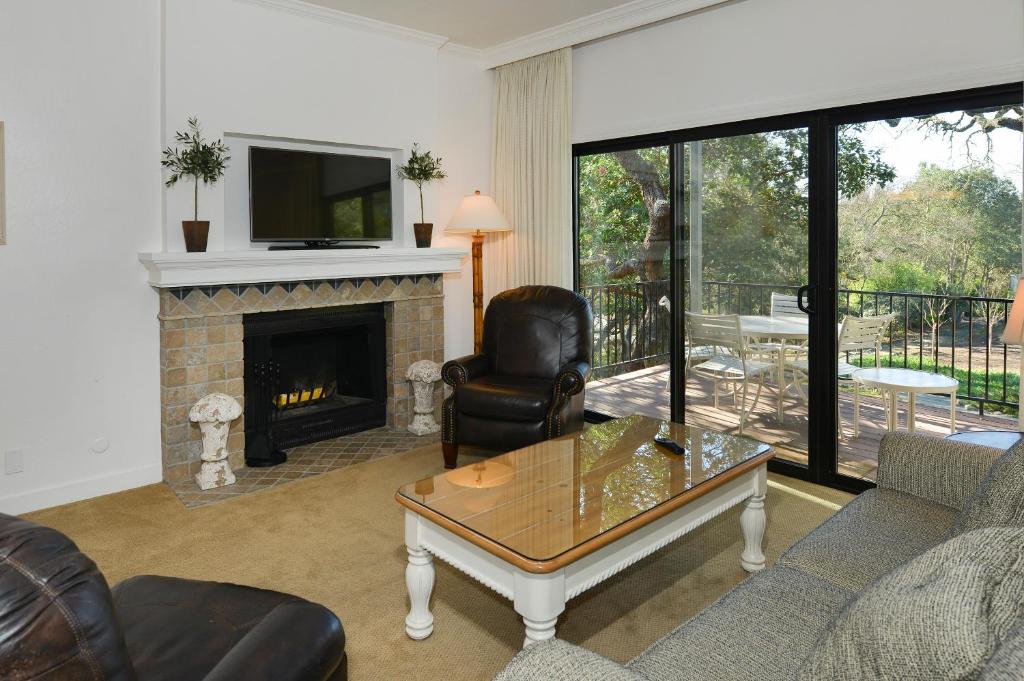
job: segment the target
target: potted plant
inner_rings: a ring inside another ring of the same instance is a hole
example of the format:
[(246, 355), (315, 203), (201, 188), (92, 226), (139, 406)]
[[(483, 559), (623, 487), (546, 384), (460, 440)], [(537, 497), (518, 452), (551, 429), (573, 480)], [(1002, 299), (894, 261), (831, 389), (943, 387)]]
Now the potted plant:
[(442, 168), (442, 158), (436, 158), (428, 151), (423, 153), (419, 152), (418, 144), (414, 144), (409, 159), (405, 165), (399, 167), (397, 171), (400, 178), (411, 181), (417, 186), (419, 193), (421, 213), (421, 222), (413, 224), (417, 248), (425, 248), (430, 246), (432, 233), (432, 223), (425, 223), (424, 211), (423, 190), (424, 185), (433, 181), (444, 179), (446, 175)]
[(167, 187), (172, 187), (181, 179), (187, 177), (192, 178), (194, 185), (194, 219), (181, 221), (187, 252), (202, 252), (206, 251), (209, 229), (209, 221), (198, 221), (198, 187), (200, 179), (206, 184), (212, 184), (223, 176), (227, 163), (230, 159), (226, 145), (220, 139), (210, 143), (202, 139), (199, 123), (195, 116), (188, 118), (189, 132), (176, 132), (176, 140), (182, 147), (167, 147), (164, 151), (161, 163), (170, 173), (165, 183)]

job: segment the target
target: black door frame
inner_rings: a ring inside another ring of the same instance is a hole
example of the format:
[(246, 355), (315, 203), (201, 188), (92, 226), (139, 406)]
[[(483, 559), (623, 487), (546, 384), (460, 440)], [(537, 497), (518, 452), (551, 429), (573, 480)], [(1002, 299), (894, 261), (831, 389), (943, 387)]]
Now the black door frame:
[[(810, 389), (816, 397), (809, 403), (808, 466), (776, 459), (770, 462), (769, 470), (857, 493), (875, 485), (865, 480), (838, 474), (836, 404), (838, 393), (835, 377), (837, 357), (824, 349), (837, 347), (836, 306), (838, 239), (837, 149), (838, 127), (848, 124), (969, 109), (987, 108), (1024, 102), (1024, 82), (1013, 82), (983, 87), (858, 104), (583, 143), (573, 144), (573, 285), (579, 290), (578, 157), (653, 146), (668, 146), (673, 237), (670, 245), (671, 267), (672, 329), (678, 328), (684, 268), (680, 250), (685, 244), (676, 212), (679, 201), (677, 145), (694, 141), (807, 127), (809, 139), (808, 189), (809, 193), (808, 266), (815, 313), (810, 316)], [(685, 383), (676, 367), (682, 344), (675, 334), (671, 334), (670, 363), (672, 380), (671, 409), (673, 420), (684, 413)], [(587, 412), (588, 420), (607, 420), (607, 415)]]

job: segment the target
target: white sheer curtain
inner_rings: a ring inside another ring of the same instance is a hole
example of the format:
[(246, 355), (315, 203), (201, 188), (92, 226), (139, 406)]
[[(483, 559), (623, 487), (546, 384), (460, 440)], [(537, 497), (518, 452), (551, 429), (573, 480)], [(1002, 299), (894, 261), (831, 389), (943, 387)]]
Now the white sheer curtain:
[(489, 235), (484, 248), (485, 300), (502, 290), (526, 284), (549, 284), (572, 288), (571, 171), (571, 47), (498, 67), (496, 71), (493, 107), (492, 193), (512, 226), (513, 232)]

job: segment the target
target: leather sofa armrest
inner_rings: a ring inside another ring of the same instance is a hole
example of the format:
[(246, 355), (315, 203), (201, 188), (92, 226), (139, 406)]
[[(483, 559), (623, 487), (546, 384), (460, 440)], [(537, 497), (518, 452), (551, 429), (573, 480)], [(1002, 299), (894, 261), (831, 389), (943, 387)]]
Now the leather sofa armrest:
[(484, 375), (490, 371), (490, 361), (484, 354), (474, 354), (446, 362), (443, 366), (441, 372), (443, 381), (448, 385), (454, 387), (468, 382), (480, 376)]
[(597, 679), (604, 681), (645, 681), (644, 677), (613, 661), (588, 650), (558, 639), (550, 639), (545, 641), (531, 645), (518, 653), (494, 679), (494, 681), (589, 681)]
[(277, 606), (242, 638), (217, 664), (205, 677), (204, 681), (317, 681), (330, 680), (339, 666), (345, 663), (345, 638), (339, 619), (329, 610), (317, 604), (297, 599)]
[(879, 487), (900, 491), (961, 510), (981, 483), (995, 459), (1004, 454), (1001, 450), (980, 445), (949, 440), (923, 434), (891, 433), (882, 437), (879, 450), (876, 482)]
[(570, 397), (583, 391), (591, 372), (591, 368), (589, 363), (584, 361), (577, 361), (569, 364), (563, 367), (556, 378), (554, 388), (556, 397)]

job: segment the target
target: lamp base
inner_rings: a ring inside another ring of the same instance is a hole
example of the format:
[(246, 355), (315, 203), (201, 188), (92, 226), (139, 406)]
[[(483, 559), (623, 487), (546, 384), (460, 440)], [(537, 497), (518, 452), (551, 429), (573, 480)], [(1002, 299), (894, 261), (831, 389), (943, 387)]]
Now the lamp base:
[(472, 236), (472, 269), (474, 324), (474, 353), (479, 354), (482, 350), (483, 310), (483, 293), (482, 254), (484, 235), (478, 231)]

